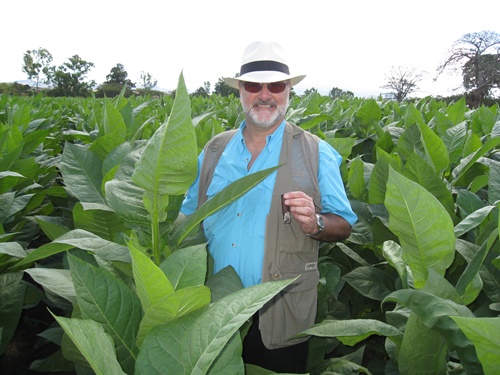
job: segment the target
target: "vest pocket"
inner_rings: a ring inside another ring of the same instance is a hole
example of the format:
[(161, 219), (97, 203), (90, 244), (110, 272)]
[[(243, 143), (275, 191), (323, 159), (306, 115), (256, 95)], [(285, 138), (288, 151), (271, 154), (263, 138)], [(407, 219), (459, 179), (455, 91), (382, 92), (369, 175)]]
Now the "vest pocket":
[(280, 223), (281, 227), (279, 231), (279, 240), (282, 246), (280, 246), (282, 253), (289, 254), (312, 254), (316, 255), (318, 247), (317, 241), (313, 240), (301, 231), (298, 224), (292, 219), (292, 222), (289, 224)]
[[(283, 273), (283, 279), (293, 278), (300, 274), (300, 277), (276, 296), (267, 304), (261, 312), (261, 325), (264, 325), (262, 332), (264, 342), (268, 348), (277, 348), (291, 345), (306, 341), (308, 337), (289, 339), (297, 334), (311, 327), (315, 323), (317, 308), (317, 287), (319, 280), (319, 271), (311, 271), (309, 272), (295, 273)], [(265, 329), (269, 329), (269, 334), (265, 333)]]

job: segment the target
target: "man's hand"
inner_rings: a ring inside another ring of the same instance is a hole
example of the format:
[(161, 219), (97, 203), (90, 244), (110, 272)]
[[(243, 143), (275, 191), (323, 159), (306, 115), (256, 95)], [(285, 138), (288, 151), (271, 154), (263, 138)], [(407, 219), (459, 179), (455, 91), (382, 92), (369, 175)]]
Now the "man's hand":
[(299, 191), (294, 191), (292, 192), (288, 192), (283, 195), (285, 204), (290, 207), (290, 212), (293, 218), (299, 225), (302, 231), (307, 234), (311, 234), (317, 232), (318, 229), (316, 221), (316, 213), (314, 203), (312, 198), (303, 192)]
[[(290, 212), (293, 218), (299, 225), (302, 232), (306, 234), (312, 234), (318, 231), (315, 206), (312, 198), (303, 192), (299, 191), (294, 191), (283, 194), (284, 204), (290, 207)], [(329, 242), (341, 241), (347, 238), (351, 234), (352, 228), (350, 224), (342, 217), (333, 213), (321, 213), (325, 226), (324, 230), (313, 238), (320, 241)]]

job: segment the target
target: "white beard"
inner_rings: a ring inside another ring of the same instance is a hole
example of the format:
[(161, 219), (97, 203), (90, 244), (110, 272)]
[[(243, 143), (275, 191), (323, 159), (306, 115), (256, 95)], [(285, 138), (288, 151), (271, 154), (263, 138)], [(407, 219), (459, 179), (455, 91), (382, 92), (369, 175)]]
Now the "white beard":
[(272, 126), (276, 124), (276, 121), (285, 116), (287, 108), (288, 108), (289, 101), (288, 97), (285, 104), (279, 105), (276, 108), (271, 114), (262, 113), (257, 109), (254, 108), (254, 106), (263, 105), (269, 104), (265, 102), (258, 102), (251, 105), (246, 105), (242, 103), (242, 105), (244, 112), (254, 124), (258, 126), (263, 128), (267, 128)]

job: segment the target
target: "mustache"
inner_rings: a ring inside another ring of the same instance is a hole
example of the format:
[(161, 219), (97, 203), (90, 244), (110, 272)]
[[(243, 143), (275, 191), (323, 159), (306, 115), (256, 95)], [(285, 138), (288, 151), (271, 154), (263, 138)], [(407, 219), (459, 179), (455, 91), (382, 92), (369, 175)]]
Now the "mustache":
[(276, 102), (275, 102), (272, 100), (268, 100), (264, 101), (262, 100), (258, 100), (252, 104), (254, 105), (252, 106), (265, 105), (272, 105), (277, 106)]

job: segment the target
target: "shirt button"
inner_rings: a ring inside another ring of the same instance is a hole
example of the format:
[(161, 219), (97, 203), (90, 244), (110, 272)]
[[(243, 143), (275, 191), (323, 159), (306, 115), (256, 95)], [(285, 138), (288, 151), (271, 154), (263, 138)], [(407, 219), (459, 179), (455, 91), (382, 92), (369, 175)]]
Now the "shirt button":
[(232, 243), (232, 247), (236, 247), (236, 243)]
[(237, 216), (240, 217), (241, 215), (241, 213), (237, 213)]

